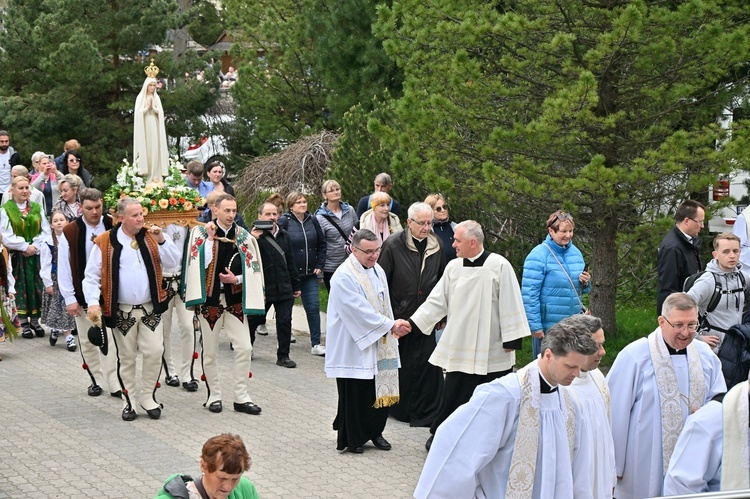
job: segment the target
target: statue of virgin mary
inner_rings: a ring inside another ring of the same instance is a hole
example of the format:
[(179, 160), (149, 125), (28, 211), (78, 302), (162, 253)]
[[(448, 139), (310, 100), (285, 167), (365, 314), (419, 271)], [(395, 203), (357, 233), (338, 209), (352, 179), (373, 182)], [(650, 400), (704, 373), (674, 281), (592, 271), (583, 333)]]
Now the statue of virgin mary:
[(144, 176), (147, 182), (155, 180), (160, 181), (168, 175), (169, 156), (164, 121), (164, 114), (160, 99), (156, 89), (159, 69), (152, 58), (150, 65), (144, 69), (147, 76), (141, 90), (136, 99), (134, 111), (134, 124), (133, 157), (139, 173)]

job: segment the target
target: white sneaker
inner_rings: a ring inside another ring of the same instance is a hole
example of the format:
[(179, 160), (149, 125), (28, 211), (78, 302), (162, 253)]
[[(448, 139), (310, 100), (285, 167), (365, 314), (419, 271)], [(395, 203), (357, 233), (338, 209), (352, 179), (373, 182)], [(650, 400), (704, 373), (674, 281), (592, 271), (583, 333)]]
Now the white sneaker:
[(266, 336), (269, 334), (267, 328), (265, 324), (262, 324), (258, 326), (256, 330), (256, 333), (260, 335)]
[(320, 344), (313, 346), (311, 350), (311, 354), (321, 356), (325, 356), (326, 353), (325, 346), (321, 344)]

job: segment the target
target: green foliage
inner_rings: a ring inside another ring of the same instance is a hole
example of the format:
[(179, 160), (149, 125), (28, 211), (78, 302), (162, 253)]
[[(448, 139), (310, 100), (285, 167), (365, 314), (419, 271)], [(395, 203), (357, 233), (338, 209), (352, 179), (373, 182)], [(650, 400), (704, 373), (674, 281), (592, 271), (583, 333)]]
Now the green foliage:
[(313, 62), (323, 84), (331, 92), (327, 94), (326, 106), (334, 126), (340, 126), (342, 116), (354, 105), (368, 107), (370, 103), (389, 94), (395, 96), (400, 96), (403, 76), (394, 63), (383, 50), (381, 42), (374, 37), (371, 26), (376, 19), (376, 4), (367, 0), (310, 0), (306, 10), (308, 36), (312, 41)]
[(612, 330), (621, 254), (641, 257), (635, 289), (645, 289), (653, 257), (643, 250), (656, 233), (639, 227), (652, 225), (689, 194), (702, 191), (734, 165), (747, 165), (746, 131), (734, 129), (732, 142), (717, 150), (713, 145), (727, 138), (715, 119), (742, 86), (738, 74), (750, 55), (747, 12), (741, 1), (699, 0), (681, 3), (634, 1), (628, 3), (516, 1), (510, 10), (480, 1), (408, 0), (381, 7), (374, 30), (405, 75), (403, 96), (393, 104), (393, 124), (368, 122), (368, 130), (383, 131), (369, 143), (396, 138), (391, 164), (394, 177), (431, 190), (446, 186), (465, 217), (479, 218), (498, 244), (539, 238), (539, 222), (560, 206), (576, 216), (579, 244), (590, 247), (596, 292), (592, 294), (592, 306)]
[(187, 27), (188, 32), (195, 41), (201, 45), (208, 46), (215, 43), (224, 30), (224, 22), (221, 17), (214, 4), (207, 0), (193, 0), (191, 8), (188, 12), (190, 21)]
[[(350, 203), (356, 204), (361, 196), (372, 191), (374, 178), (378, 173), (389, 171), (391, 159), (391, 143), (394, 138), (387, 135), (386, 130), (372, 131), (368, 128), (369, 122), (378, 127), (381, 123), (387, 123), (391, 126), (397, 126), (393, 121), (393, 102), (386, 91), (385, 100), (374, 98), (367, 105), (361, 104), (352, 107), (343, 117), (344, 128), (347, 133), (339, 138), (326, 178), (337, 180), (342, 187), (342, 198)], [(407, 182), (403, 182), (399, 179), (391, 193), (397, 199), (403, 197), (409, 187)]]
[(291, 0), (229, 0), (224, 3), (228, 22), (236, 42), (233, 49), (234, 57), (245, 62), (238, 65), (239, 77), (232, 89), (238, 120), (246, 126), (252, 123), (252, 134), (245, 137), (251, 151), (262, 153), (272, 151), (300, 137), (328, 127), (328, 114), (325, 109), (326, 92), (314, 67), (311, 50), (311, 41), (305, 31), (305, 3)]
[(344, 113), (357, 104), (369, 109), (374, 97), (379, 100), (389, 92), (400, 96), (401, 74), (372, 33), (371, 25), (377, 14), (372, 3), (361, 0), (334, 1), (330, 0), (228, 0), (223, 3), (235, 41), (234, 56), (243, 62), (239, 64), (239, 80), (232, 88), (232, 94), (237, 104), (238, 125), (232, 133), (235, 137), (243, 133), (242, 139), (229, 139), (230, 150), (246, 155), (256, 155), (275, 151), (300, 137), (341, 126)]

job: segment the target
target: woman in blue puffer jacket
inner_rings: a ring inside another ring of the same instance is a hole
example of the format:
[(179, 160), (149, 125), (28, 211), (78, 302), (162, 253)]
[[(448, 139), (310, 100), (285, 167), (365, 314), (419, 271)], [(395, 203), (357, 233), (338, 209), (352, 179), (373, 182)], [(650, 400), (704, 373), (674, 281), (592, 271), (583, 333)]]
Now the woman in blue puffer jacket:
[(541, 342), (547, 330), (562, 319), (582, 312), (581, 295), (589, 291), (590, 275), (586, 270), (582, 254), (572, 241), (575, 224), (571, 215), (562, 211), (557, 211), (549, 217), (546, 225), (548, 232), (546, 240), (531, 251), (525, 260), (522, 281), (522, 293), (526, 315), (532, 334), (532, 349), (534, 360), (541, 352)]

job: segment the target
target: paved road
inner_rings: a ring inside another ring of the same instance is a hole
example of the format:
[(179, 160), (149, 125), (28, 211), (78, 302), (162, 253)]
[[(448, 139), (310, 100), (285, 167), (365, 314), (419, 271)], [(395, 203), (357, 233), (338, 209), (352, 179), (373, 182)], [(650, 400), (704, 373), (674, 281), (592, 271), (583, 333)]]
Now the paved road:
[[(208, 437), (225, 431), (242, 435), (254, 463), (247, 475), (255, 483), (262, 498), (410, 498), (424, 462), (427, 428), (418, 428), (390, 419), (384, 434), (394, 447), (389, 453), (377, 450), (369, 443), (361, 456), (335, 451), (335, 433), (331, 427), (337, 403), (335, 380), (328, 380), (323, 373), (323, 358), (310, 355), (309, 337), (297, 332), (298, 342), (292, 345), (291, 358), (299, 364), (295, 370), (275, 366), (275, 337), (270, 323), (271, 335), (256, 339), (251, 395), (264, 411), (257, 417), (234, 412), (228, 399), (231, 355), (225, 336), (220, 345), (220, 372), (225, 394), (223, 414), (212, 414), (202, 405), (207, 395), (203, 386), (196, 394), (163, 385), (156, 398), (165, 405), (160, 421), (141, 416), (132, 423), (121, 421), (121, 402), (106, 395), (96, 398), (86, 396), (88, 379), (81, 367), (80, 353), (68, 353), (62, 340), (52, 349), (46, 337), (0, 344), (0, 413), (3, 419), (0, 440), (0, 498), (153, 498), (165, 478), (176, 471), (198, 476), (200, 448)], [(304, 322), (304, 315), (295, 310), (295, 328)], [(172, 343), (179, 342), (175, 329)]]

